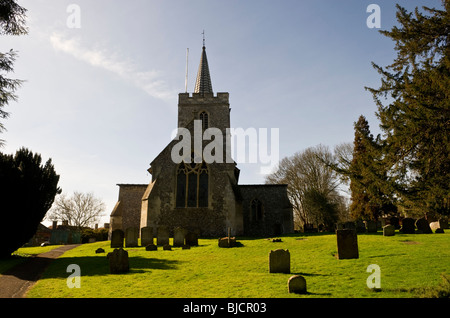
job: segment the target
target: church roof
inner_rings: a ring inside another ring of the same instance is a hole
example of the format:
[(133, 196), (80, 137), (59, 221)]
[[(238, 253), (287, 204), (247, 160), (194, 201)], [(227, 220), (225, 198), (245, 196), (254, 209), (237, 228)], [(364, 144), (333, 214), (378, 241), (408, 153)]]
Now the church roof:
[(210, 75), (207, 58), (205, 45), (204, 47), (203, 45), (202, 52), (196, 82), (194, 93), (213, 93)]

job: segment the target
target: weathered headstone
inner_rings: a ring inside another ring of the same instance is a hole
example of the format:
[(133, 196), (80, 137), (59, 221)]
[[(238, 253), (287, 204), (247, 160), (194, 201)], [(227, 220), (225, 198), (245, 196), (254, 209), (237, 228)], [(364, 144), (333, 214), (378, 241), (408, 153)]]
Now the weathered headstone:
[(105, 250), (103, 248), (100, 248), (96, 249), (95, 253), (97, 254), (98, 253), (105, 253)]
[(433, 233), (428, 222), (425, 218), (421, 218), (417, 220), (415, 224), (418, 230), (425, 234), (429, 234)]
[(125, 246), (128, 247), (137, 247), (138, 245), (138, 232), (139, 232), (138, 228), (134, 227), (129, 227), (131, 228), (127, 228), (125, 232)]
[(289, 293), (306, 294), (307, 290), (306, 281), (304, 277), (299, 275), (294, 275), (289, 278), (288, 283), (288, 291)]
[(146, 246), (153, 243), (154, 238), (153, 237), (153, 228), (151, 227), (144, 227), (142, 228), (141, 229), (141, 246)]
[(182, 228), (178, 227), (177, 226), (174, 230), (173, 245), (175, 247), (180, 247), (184, 245), (185, 241), (186, 230)]
[(431, 229), (432, 230), (434, 231), (440, 228), (440, 229), (444, 229), (448, 228), (448, 220), (442, 218), (435, 222), (432, 222), (429, 224)]
[(126, 251), (122, 248), (116, 248), (113, 252), (109, 253), (108, 252), (107, 258), (109, 259), (110, 271), (111, 274), (125, 273), (129, 271), (129, 265), (128, 252)]
[(395, 234), (395, 227), (396, 226), (388, 224), (390, 225), (385, 225), (383, 228), (383, 236), (394, 236)]
[(401, 232), (404, 234), (414, 234), (415, 232), (415, 220), (412, 218), (404, 218), (402, 221), (402, 225), (400, 231)]
[(118, 229), (117, 229), (113, 231), (112, 230), (111, 239), (111, 248), (123, 248), (124, 240), (124, 233), (122, 230)]
[(224, 238), (219, 238), (218, 245), (219, 247), (223, 248), (227, 248), (236, 246), (236, 238), (234, 237), (222, 237)]
[(269, 273), (290, 273), (290, 254), (289, 250), (278, 249), (274, 251), (270, 251), (269, 256)]
[(377, 222), (372, 220), (367, 220), (366, 222), (365, 220), (366, 230), (367, 228), (367, 233), (376, 233), (377, 231)]
[(195, 232), (189, 231), (185, 236), (185, 241), (186, 245), (193, 246), (198, 246), (198, 236)]
[(359, 258), (359, 253), (358, 249), (357, 236), (356, 230), (348, 229), (336, 230), (337, 244), (337, 259), (348, 259)]
[(167, 226), (159, 226), (157, 230), (157, 245), (162, 246), (169, 244), (169, 231)]
[(166, 244), (164, 245), (163, 246), (163, 250), (172, 250), (171, 247), (171, 245), (170, 244)]

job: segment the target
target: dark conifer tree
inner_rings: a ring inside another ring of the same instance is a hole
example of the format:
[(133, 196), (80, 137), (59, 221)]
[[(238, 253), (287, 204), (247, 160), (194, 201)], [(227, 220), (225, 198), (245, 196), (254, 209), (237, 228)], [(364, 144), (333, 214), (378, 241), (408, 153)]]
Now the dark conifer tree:
[(377, 116), (380, 120), (380, 126), (383, 131), (383, 161), (389, 172), (385, 187), (394, 190), (404, 206), (410, 209), (417, 209), (420, 213), (435, 212), (449, 215), (450, 155), (450, 34), (450, 0), (443, 0), (443, 10), (423, 7), (423, 13), (417, 9), (412, 14), (397, 4), (397, 19), (401, 26), (380, 32), (395, 41), (397, 56), (392, 64), (384, 68), (373, 63), (374, 68), (381, 74), (381, 88), (366, 88), (371, 91), (378, 108)]

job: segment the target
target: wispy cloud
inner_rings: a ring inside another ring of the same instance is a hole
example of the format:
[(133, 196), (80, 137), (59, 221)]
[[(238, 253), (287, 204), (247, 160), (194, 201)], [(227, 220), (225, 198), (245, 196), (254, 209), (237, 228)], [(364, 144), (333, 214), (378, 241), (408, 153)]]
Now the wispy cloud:
[(50, 41), (54, 49), (71, 55), (77, 59), (85, 62), (93, 66), (105, 69), (116, 74), (128, 82), (145, 91), (150, 96), (164, 100), (172, 99), (175, 95), (168, 87), (167, 83), (162, 79), (159, 71), (140, 71), (136, 65), (130, 61), (122, 58), (117, 54), (101, 48), (87, 48), (83, 46), (78, 38), (68, 38), (61, 33), (55, 32), (50, 35)]

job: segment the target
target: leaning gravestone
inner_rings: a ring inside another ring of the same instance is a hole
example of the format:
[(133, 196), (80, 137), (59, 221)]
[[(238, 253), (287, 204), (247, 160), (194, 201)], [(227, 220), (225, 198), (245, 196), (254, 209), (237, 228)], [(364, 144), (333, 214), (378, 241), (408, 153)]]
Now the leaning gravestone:
[(185, 237), (186, 233), (185, 229), (178, 227), (177, 226), (174, 230), (173, 246), (176, 247), (180, 247), (184, 245), (185, 241)]
[(122, 249), (124, 248), (118, 248), (113, 251), (114, 252), (108, 253), (107, 257), (109, 260), (110, 269), (110, 273), (113, 274), (125, 273), (129, 271), (129, 265), (128, 252), (124, 250)]
[(159, 226), (157, 232), (157, 245), (160, 246), (168, 245), (169, 243), (169, 231), (167, 226)]
[(122, 230), (118, 229), (117, 229), (113, 231), (112, 230), (111, 239), (111, 248), (123, 248), (124, 238), (124, 233)]
[(404, 218), (402, 221), (402, 225), (400, 231), (401, 232), (404, 234), (414, 234), (415, 232), (415, 220), (412, 218)]
[(418, 230), (425, 234), (429, 234), (433, 233), (428, 222), (425, 218), (421, 218), (417, 220), (415, 224)]
[(348, 259), (359, 258), (359, 253), (358, 249), (357, 236), (356, 230), (348, 229), (344, 229), (340, 230), (336, 230), (337, 242), (337, 259)]
[(288, 283), (288, 292), (290, 293), (305, 294), (307, 293), (306, 282), (305, 278), (302, 276), (298, 275), (294, 275), (289, 278)]
[(395, 227), (396, 226), (388, 224), (390, 225), (385, 225), (383, 228), (383, 236), (394, 236), (395, 234)]
[(146, 246), (150, 244), (153, 244), (153, 228), (151, 227), (143, 227), (141, 230), (141, 246)]
[(139, 232), (138, 228), (134, 227), (132, 227), (126, 229), (126, 235), (125, 246), (128, 247), (137, 247), (138, 245), (138, 232)]
[(290, 273), (290, 255), (289, 250), (278, 249), (274, 251), (270, 251), (269, 256), (269, 273)]

